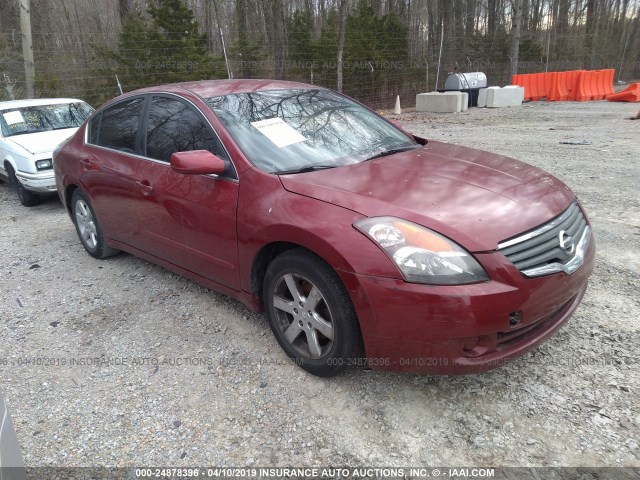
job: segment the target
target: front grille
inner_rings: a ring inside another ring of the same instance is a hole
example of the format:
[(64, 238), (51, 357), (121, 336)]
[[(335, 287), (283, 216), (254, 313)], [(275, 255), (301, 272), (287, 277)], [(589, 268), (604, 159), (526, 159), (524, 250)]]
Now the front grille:
[(522, 274), (531, 277), (539, 276), (562, 271), (572, 273), (583, 263), (584, 255), (590, 239), (590, 230), (585, 217), (575, 201), (563, 213), (546, 223), (530, 231), (512, 239), (501, 242), (497, 250), (508, 258)]

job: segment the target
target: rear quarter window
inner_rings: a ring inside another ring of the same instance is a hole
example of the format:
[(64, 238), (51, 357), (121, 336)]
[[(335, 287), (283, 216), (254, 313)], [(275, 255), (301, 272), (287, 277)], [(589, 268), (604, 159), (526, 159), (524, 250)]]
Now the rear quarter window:
[(137, 98), (123, 101), (109, 107), (104, 110), (90, 121), (88, 141), (92, 144), (131, 153), (136, 152), (136, 142), (144, 98)]

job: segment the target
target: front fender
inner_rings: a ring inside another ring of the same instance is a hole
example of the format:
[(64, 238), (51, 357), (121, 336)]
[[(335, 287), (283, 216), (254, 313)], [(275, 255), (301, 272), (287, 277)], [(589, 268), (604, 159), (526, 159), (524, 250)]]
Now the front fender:
[(10, 165), (13, 170), (16, 171), (18, 170), (18, 166), (13, 155), (9, 154), (6, 154), (2, 162), (2, 166), (6, 171), (7, 165)]
[[(353, 227), (354, 222), (363, 218), (361, 214), (340, 206), (285, 190), (278, 177), (253, 170), (248, 174), (243, 174), (240, 180), (240, 191), (238, 207), (238, 239), (240, 272), (243, 290), (251, 292), (251, 274), (254, 261), (265, 246), (277, 242), (294, 244), (305, 248), (319, 256), (336, 271), (394, 278), (401, 278), (398, 269), (374, 243)], [(260, 187), (250, 188), (259, 183), (263, 183)], [(264, 192), (260, 196), (257, 192)]]

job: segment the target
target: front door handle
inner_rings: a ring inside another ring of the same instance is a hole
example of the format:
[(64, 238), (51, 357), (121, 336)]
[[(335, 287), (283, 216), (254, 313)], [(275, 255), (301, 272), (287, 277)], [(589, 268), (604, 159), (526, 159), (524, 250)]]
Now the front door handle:
[(151, 194), (153, 190), (153, 188), (149, 183), (149, 182), (145, 180), (146, 181), (136, 181), (136, 183), (142, 191), (143, 195), (147, 196)]

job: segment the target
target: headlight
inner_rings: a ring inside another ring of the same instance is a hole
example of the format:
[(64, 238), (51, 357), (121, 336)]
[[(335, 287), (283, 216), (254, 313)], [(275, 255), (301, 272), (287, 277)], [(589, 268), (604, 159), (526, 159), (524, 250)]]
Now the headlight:
[(45, 159), (43, 160), (39, 160), (35, 162), (36, 166), (37, 171), (51, 169), (53, 165), (52, 160), (53, 159)]
[(489, 279), (485, 271), (471, 255), (459, 245), (445, 237), (429, 229), (408, 221), (393, 217), (374, 217), (355, 222), (354, 226), (380, 246), (398, 267), (407, 282), (443, 285), (453, 285), (475, 283), (485, 281)]

